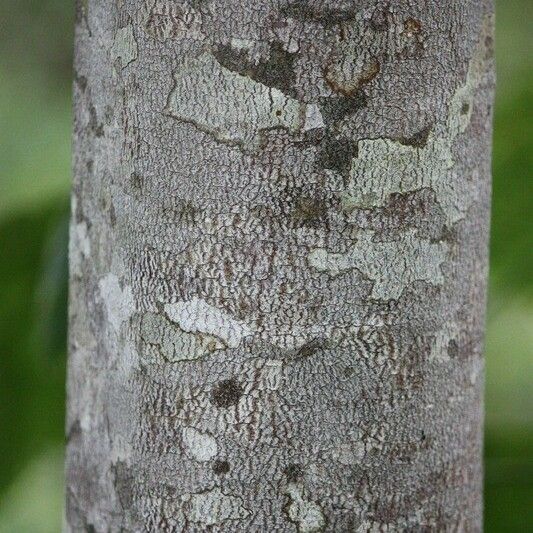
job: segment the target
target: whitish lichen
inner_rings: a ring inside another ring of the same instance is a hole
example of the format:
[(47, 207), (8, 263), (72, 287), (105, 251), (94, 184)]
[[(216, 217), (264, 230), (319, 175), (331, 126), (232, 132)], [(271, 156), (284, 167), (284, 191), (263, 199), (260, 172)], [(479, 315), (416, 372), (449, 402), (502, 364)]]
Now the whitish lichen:
[(132, 289), (128, 286), (121, 288), (119, 280), (116, 275), (110, 273), (100, 280), (99, 284), (100, 294), (105, 306), (108, 321), (115, 333), (119, 334), (122, 324), (131, 317), (135, 309)]
[(242, 50), (252, 50), (256, 41), (249, 39), (235, 38), (234, 36), (231, 40), (231, 47), (235, 49)]
[(146, 313), (143, 317), (141, 324), (141, 333), (142, 337), (147, 343), (159, 346), (161, 354), (167, 361), (174, 363), (189, 360), (194, 360), (212, 353), (217, 350), (226, 349), (226, 344), (216, 337), (209, 335), (195, 333), (191, 333), (184, 331), (163, 316), (153, 313)]
[(252, 334), (252, 332), (246, 324), (237, 320), (227, 313), (213, 306), (198, 298), (193, 298), (192, 300), (179, 302), (172, 304), (166, 304), (164, 308), (167, 315), (170, 320), (178, 325), (183, 331), (191, 333), (201, 333), (213, 336), (219, 339), (231, 348), (235, 348), (239, 346), (243, 339)]
[(210, 54), (206, 53), (197, 58), (186, 60), (175, 73), (175, 85), (169, 96), (165, 112), (176, 119), (192, 123), (220, 140), (253, 146), (257, 143), (260, 130), (276, 127), (283, 127), (295, 132), (314, 127), (322, 122), (315, 105), (309, 106), (287, 96), (277, 89), (267, 86), (224, 68)]
[(198, 461), (203, 462), (208, 461), (216, 456), (218, 452), (218, 448), (216, 440), (209, 434), (201, 432), (194, 428), (188, 427), (183, 429), (182, 436), (182, 441), (186, 452)]
[(225, 494), (217, 487), (202, 493), (189, 495), (184, 499), (188, 503), (186, 512), (187, 517), (190, 521), (203, 524), (207, 526), (211, 526), (222, 523), (227, 520), (236, 520), (244, 518), (250, 513), (243, 507), (241, 499), (233, 496)]
[(119, 29), (116, 34), (111, 51), (112, 60), (120, 59), (122, 68), (124, 68), (138, 58), (138, 50), (137, 43), (134, 36), (132, 25), (128, 25)]
[(332, 253), (323, 248), (316, 248), (308, 254), (308, 261), (310, 266), (322, 272), (326, 272), (333, 276), (341, 274), (352, 269), (357, 269), (374, 282), (372, 296), (379, 299), (385, 299), (398, 298), (405, 287), (417, 280), (423, 280), (434, 285), (440, 285), (443, 281), (443, 277), (440, 267), (446, 256), (448, 246), (444, 243), (432, 243), (427, 240), (417, 238), (416, 231), (412, 229), (401, 234), (397, 241), (385, 242), (377, 242), (373, 241), (374, 233), (370, 231), (362, 232), (353, 248), (347, 253)]
[(85, 221), (78, 223), (72, 223), (70, 227), (70, 256), (69, 258), (72, 274), (79, 276), (82, 276), (82, 265), (84, 260), (90, 257), (91, 250), (90, 241), (88, 234), (88, 227)]
[(287, 488), (287, 493), (290, 499), (290, 503), (287, 510), (290, 520), (298, 525), (298, 531), (302, 533), (313, 533), (321, 531), (324, 527), (326, 523), (324, 515), (320, 507), (315, 503), (304, 498), (303, 489), (295, 483), (290, 483)]
[(324, 119), (317, 104), (310, 104), (306, 106), (305, 113), (305, 118), (304, 122), (303, 131), (308, 131), (314, 129), (321, 128), (325, 127)]

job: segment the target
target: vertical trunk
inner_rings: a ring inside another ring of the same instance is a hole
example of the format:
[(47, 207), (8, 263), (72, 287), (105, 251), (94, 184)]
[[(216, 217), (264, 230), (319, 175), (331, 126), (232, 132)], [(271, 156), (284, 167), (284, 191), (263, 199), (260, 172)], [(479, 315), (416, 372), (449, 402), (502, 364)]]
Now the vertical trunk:
[(338, 1), (242, 0), (79, 0), (77, 15), (74, 178), (71, 236), (71, 287), (66, 531), (320, 531), (481, 530), (482, 344), (487, 261), (492, 87), (492, 6), (490, 0)]

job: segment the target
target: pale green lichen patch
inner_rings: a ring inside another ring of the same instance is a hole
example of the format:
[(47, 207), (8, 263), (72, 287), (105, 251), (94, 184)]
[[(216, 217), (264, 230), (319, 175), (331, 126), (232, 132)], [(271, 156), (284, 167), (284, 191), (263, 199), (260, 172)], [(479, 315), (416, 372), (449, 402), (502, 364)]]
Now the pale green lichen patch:
[(183, 429), (182, 436), (182, 441), (186, 452), (196, 460), (202, 462), (208, 461), (215, 457), (218, 452), (218, 448), (216, 440), (210, 435), (191, 427), (187, 427)]
[(205, 334), (218, 339), (231, 348), (237, 348), (243, 340), (253, 334), (248, 325), (236, 319), (224, 311), (208, 304), (207, 302), (198, 298), (194, 298), (189, 301), (185, 301), (164, 305), (165, 312), (170, 320), (178, 325), (184, 332)]
[[(475, 93), (483, 79), (487, 70), (485, 40), (491, 29), (491, 22), (487, 19), (478, 45), (470, 62), (467, 76), (464, 84), (458, 88), (450, 101), (446, 122), (443, 126), (430, 131), (424, 145), (408, 144), (385, 138), (361, 140), (358, 144), (358, 157), (353, 159), (350, 174), (350, 181), (347, 189), (341, 196), (342, 207), (346, 210), (384, 206), (391, 194), (409, 192), (422, 188), (429, 188), (435, 191), (437, 200), (444, 210), (449, 224), (453, 224), (465, 216), (466, 211), (476, 199), (477, 189), (476, 179), (465, 179), (463, 172), (455, 169), (453, 149), (456, 138), (466, 130), (471, 120)], [(475, 178), (476, 169), (473, 169), (471, 178)]]
[(158, 346), (161, 354), (164, 359), (170, 362), (175, 363), (182, 361), (195, 360), (227, 347), (219, 338), (209, 335), (186, 332), (181, 329), (161, 315), (153, 313), (146, 313), (141, 322), (141, 335), (144, 341), (150, 344)]
[(453, 171), (454, 164), (449, 137), (438, 139), (430, 135), (425, 148), (418, 148), (388, 139), (362, 140), (358, 144), (358, 157), (353, 159), (350, 174), (350, 183), (347, 190), (342, 195), (341, 200), (343, 209), (348, 210), (358, 207), (363, 208), (382, 207), (392, 193), (404, 193), (427, 187), (434, 190), (450, 221), (454, 222), (462, 216), (470, 199), (467, 180)]
[(290, 499), (289, 505), (287, 509), (287, 513), (290, 520), (298, 525), (298, 531), (302, 533), (315, 533), (323, 530), (326, 524), (326, 520), (322, 511), (318, 504), (305, 498), (302, 487), (295, 483), (290, 483), (287, 488), (287, 493)]
[(185, 497), (186, 507), (186, 516), (191, 522), (200, 523), (209, 526), (220, 524), (228, 520), (237, 520), (245, 518), (249, 515), (249, 511), (244, 508), (240, 498), (223, 493), (219, 487), (216, 487), (211, 490), (196, 494), (189, 495)]
[(387, 242), (373, 241), (374, 233), (370, 231), (361, 232), (358, 240), (352, 249), (347, 253), (332, 253), (323, 248), (318, 248), (311, 251), (308, 256), (308, 262), (311, 267), (334, 276), (338, 275), (353, 269), (357, 269), (374, 282), (372, 296), (381, 299), (398, 298), (405, 287), (418, 280), (422, 280), (435, 285), (440, 285), (443, 281), (443, 277), (440, 267), (446, 256), (448, 246), (444, 243), (432, 243), (427, 240), (417, 238), (416, 231), (412, 229), (401, 234), (398, 240)]
[(132, 25), (128, 25), (117, 30), (111, 51), (111, 55), (114, 61), (120, 58), (121, 66), (123, 68), (138, 58), (138, 48), (136, 40), (134, 36)]
[(269, 128), (282, 127), (294, 132), (315, 127), (321, 122), (316, 105), (308, 109), (307, 105), (287, 96), (278, 89), (269, 87), (221, 66), (212, 55), (206, 53), (197, 58), (185, 60), (174, 74), (175, 84), (168, 98), (165, 113), (179, 120), (191, 123), (221, 141), (232, 142), (253, 147), (259, 140), (259, 131)]

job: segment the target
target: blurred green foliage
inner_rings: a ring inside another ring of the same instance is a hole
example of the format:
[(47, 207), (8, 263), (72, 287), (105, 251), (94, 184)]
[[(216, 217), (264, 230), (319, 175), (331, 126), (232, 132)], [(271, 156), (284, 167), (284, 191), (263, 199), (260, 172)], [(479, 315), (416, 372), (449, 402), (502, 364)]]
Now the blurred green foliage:
[[(66, 316), (66, 254), (70, 157), (70, 107), (73, 4), (66, 0), (0, 0), (4, 21), (0, 35), (0, 292), (0, 475), (0, 532), (44, 533), (60, 531), (62, 496), (62, 465)], [(495, 111), (493, 213), (491, 252), (491, 278), (487, 334), (486, 465), (485, 511), (486, 531), (527, 531), (533, 521), (531, 510), (533, 502), (533, 413), (530, 407), (533, 369), (533, 220), (531, 216), (533, 152), (533, 71), (531, 45), (533, 4), (528, 0), (501, 0), (497, 2), (497, 56), (499, 81)]]

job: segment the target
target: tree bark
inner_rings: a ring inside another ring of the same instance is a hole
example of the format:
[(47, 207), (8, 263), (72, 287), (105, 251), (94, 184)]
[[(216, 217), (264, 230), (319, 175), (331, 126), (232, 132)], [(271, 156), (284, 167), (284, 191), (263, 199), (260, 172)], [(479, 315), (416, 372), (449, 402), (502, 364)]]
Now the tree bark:
[(66, 531), (300, 531), (481, 531), (483, 338), (489, 218), (491, 109), (494, 80), (492, 52), (493, 6), (489, 0), (336, 1), (242, 0), (79, 0), (76, 31), (74, 181), (72, 203)]

